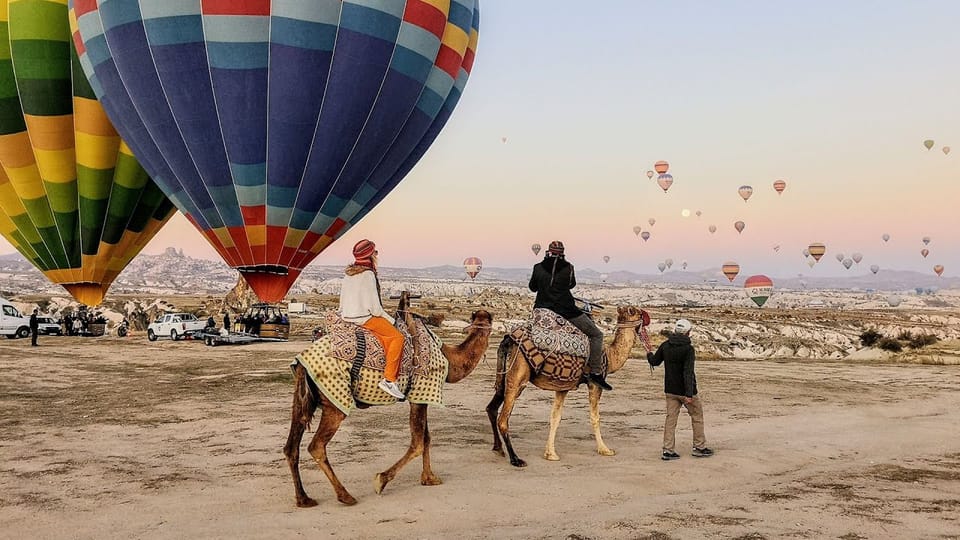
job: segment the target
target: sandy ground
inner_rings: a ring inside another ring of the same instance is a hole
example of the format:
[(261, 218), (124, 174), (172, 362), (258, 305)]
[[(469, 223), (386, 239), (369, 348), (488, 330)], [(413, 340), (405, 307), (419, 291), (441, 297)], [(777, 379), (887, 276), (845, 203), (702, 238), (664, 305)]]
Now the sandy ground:
[(719, 538), (960, 538), (960, 367), (850, 363), (710, 361), (698, 365), (709, 442), (718, 455), (704, 460), (689, 456), (690, 422), (683, 412), (677, 438), (683, 458), (670, 463), (659, 460), (663, 412), (661, 371), (651, 376), (644, 361), (633, 360), (610, 380), (616, 389), (603, 397), (604, 440), (619, 453), (612, 458), (596, 455), (583, 390), (570, 396), (558, 439), (559, 463), (541, 460), (552, 394), (532, 388), (524, 392), (511, 424), (516, 448), (530, 465), (521, 471), (490, 451), (491, 433), (483, 410), (492, 392), (494, 350), (467, 381), (446, 387), (446, 407), (430, 410), (434, 469), (444, 480), (442, 487), (419, 486), (419, 460), (408, 466), (380, 497), (374, 493), (372, 478), (400, 457), (408, 440), (405, 404), (356, 411), (330, 445), (333, 466), (360, 504), (348, 508), (337, 503), (326, 479), (306, 457), (302, 464), (307, 491), (321, 502), (315, 509), (295, 509), (292, 484), (281, 450), (288, 430), (292, 380), (287, 364), (308, 342), (209, 348), (198, 342), (147, 342), (143, 335), (126, 338), (41, 338), (41, 347), (32, 350), (28, 340), (0, 340), (0, 537), (5, 538), (632, 538), (654, 539)]

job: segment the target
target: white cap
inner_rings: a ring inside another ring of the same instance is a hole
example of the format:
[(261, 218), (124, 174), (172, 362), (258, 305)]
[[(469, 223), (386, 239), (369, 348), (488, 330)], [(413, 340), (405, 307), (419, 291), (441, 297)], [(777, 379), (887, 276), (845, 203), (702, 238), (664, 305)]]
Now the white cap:
[(692, 328), (692, 323), (685, 319), (681, 319), (676, 322), (674, 330), (677, 333), (688, 333)]

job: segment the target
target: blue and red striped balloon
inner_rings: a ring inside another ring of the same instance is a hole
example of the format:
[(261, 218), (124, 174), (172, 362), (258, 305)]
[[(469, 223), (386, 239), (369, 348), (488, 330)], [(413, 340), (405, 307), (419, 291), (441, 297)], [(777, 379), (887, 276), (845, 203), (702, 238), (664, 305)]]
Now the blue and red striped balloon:
[(141, 2), (136, 0), (70, 0), (71, 26), (82, 67), (113, 123), (159, 186), (230, 265), (238, 269), (262, 300), (279, 302), (307, 264), (377, 205), (407, 174), (435, 140), (459, 100), (471, 70), (478, 39), (478, 0), (191, 0)]

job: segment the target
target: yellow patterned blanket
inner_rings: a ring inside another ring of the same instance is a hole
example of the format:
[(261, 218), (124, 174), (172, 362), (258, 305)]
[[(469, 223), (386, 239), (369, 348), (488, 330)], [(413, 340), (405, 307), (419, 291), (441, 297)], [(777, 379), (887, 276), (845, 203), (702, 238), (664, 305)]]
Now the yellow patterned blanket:
[[(370, 405), (383, 405), (395, 403), (396, 399), (377, 386), (382, 377), (385, 361), (382, 347), (373, 334), (364, 328), (329, 316), (326, 322), (327, 333), (306, 350), (296, 356), (291, 365), (292, 370), (298, 364), (303, 365), (318, 389), (339, 409), (348, 416), (359, 403)], [(416, 328), (412, 339), (402, 319), (398, 317), (396, 327), (406, 336), (400, 374), (396, 382), (405, 393), (407, 401), (418, 404), (443, 405), (443, 388), (448, 372), (448, 363), (441, 351), (442, 341), (419, 320), (415, 321)], [(358, 352), (362, 355), (360, 362), (355, 362)], [(413, 346), (413, 339), (418, 340), (418, 347)]]

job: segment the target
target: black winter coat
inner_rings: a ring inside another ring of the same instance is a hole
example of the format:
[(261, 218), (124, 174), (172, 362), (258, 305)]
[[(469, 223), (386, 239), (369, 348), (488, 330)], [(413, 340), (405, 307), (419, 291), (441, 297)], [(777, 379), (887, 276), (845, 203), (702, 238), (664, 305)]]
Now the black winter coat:
[(530, 290), (537, 293), (534, 307), (549, 309), (568, 320), (579, 316), (584, 313), (577, 307), (571, 291), (576, 285), (574, 266), (564, 259), (556, 257), (545, 257), (543, 261), (534, 266), (529, 285)]
[(689, 397), (693, 397), (698, 393), (694, 369), (695, 359), (695, 352), (688, 334), (671, 334), (666, 341), (661, 344), (655, 353), (648, 353), (648, 362), (653, 366), (664, 364), (665, 368), (664, 385), (664, 393)]

